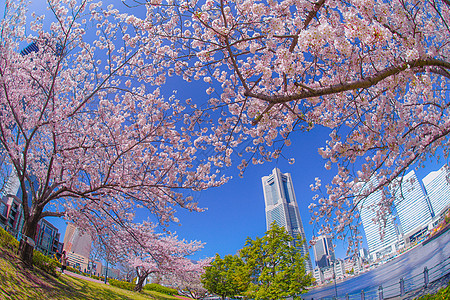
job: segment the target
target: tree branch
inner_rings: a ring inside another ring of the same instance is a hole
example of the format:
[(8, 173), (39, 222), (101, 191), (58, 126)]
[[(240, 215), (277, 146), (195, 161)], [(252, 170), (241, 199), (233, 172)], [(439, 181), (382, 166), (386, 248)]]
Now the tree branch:
[(308, 26), (312, 20), (317, 14), (317, 13), (321, 7), (322, 7), (325, 2), (325, 0), (319, 0), (314, 6), (313, 10), (309, 12), (309, 13), (304, 23), (304, 24), (303, 28), (298, 30), (291, 45), (289, 49), (290, 52), (293, 52), (295, 47), (298, 43), (298, 34), (299, 34), (301, 30), (305, 30)]
[(293, 95), (275, 95), (271, 96), (259, 93), (254, 93), (250, 91), (244, 91), (244, 96), (251, 97), (273, 103), (282, 103), (309, 98), (335, 94), (351, 90), (366, 88), (368, 88), (375, 85), (386, 78), (393, 76), (402, 72), (409, 68), (432, 66), (440, 67), (446, 69), (450, 69), (450, 63), (445, 61), (433, 58), (426, 58), (424, 59), (420, 59), (408, 61), (401, 64), (401, 65), (389, 67), (372, 75), (362, 79), (346, 83), (337, 84), (317, 89), (309, 89)]
[(54, 212), (46, 211), (41, 213), (40, 218), (41, 219), (45, 217), (60, 217), (64, 216), (64, 213), (62, 212)]

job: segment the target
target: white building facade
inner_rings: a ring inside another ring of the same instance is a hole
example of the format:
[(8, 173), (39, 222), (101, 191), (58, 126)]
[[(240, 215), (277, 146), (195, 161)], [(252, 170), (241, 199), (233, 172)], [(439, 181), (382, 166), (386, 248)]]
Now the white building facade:
[(432, 220), (432, 211), (430, 205), (419, 181), (414, 171), (411, 171), (404, 176), (401, 181), (395, 184), (395, 188), (391, 188), (391, 193), (394, 197), (394, 203), (400, 223), (404, 239), (406, 240), (419, 232), (427, 231), (428, 227)]
[[(384, 255), (394, 252), (398, 246), (399, 235), (394, 222), (392, 215), (386, 215), (382, 224), (376, 223), (374, 221), (377, 217), (377, 213), (379, 209), (378, 203), (382, 200), (382, 191), (378, 190), (365, 197), (367, 198), (361, 200), (357, 205), (366, 237), (370, 255), (373, 260), (380, 258)], [(370, 182), (361, 185), (361, 194), (371, 185), (375, 185), (377, 182), (374, 177)]]
[(449, 166), (445, 165), (438, 170), (430, 173), (422, 180), (424, 185), (428, 198), (432, 208), (434, 216), (439, 216), (450, 204), (450, 185), (449, 181), (450, 175)]
[(264, 194), (267, 230), (274, 220), (279, 227), (284, 227), (287, 231), (294, 239), (294, 246), (298, 248), (303, 257), (308, 257), (305, 261), (305, 267), (307, 272), (312, 272), (313, 270), (308, 248), (306, 242), (306, 238), (295, 195), (292, 183), (291, 175), (288, 173), (283, 173), (277, 168), (275, 168), (270, 175), (262, 177), (262, 182)]

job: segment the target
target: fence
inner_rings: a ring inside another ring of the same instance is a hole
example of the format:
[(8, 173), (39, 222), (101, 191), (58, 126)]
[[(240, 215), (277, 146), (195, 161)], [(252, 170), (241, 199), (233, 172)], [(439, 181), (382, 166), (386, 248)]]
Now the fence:
[(445, 276), (450, 273), (450, 257), (447, 258), (429, 269), (426, 266), (422, 272), (410, 277), (400, 278), (397, 282), (381, 285), (377, 287), (375, 286), (353, 293), (344, 295), (338, 295), (338, 297), (333, 297), (321, 298), (323, 299), (360, 300), (358, 299), (365, 300), (377, 299), (381, 300), (405, 295), (410, 292), (426, 287), (431, 283)]

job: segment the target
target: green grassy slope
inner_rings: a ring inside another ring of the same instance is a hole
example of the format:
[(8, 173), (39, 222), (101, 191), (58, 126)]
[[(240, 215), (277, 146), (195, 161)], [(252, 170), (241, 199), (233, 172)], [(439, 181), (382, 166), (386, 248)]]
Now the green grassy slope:
[(0, 299), (18, 300), (33, 299), (37, 299), (41, 300), (48, 299), (95, 299), (110, 300), (114, 299), (139, 300), (147, 300), (151, 299), (158, 300), (180, 300), (177, 298), (151, 291), (144, 291), (140, 293), (124, 290), (112, 286), (85, 280), (64, 275), (51, 276), (37, 268), (31, 270), (23, 266), (14, 250), (15, 247), (9, 247), (4, 244), (0, 246)]

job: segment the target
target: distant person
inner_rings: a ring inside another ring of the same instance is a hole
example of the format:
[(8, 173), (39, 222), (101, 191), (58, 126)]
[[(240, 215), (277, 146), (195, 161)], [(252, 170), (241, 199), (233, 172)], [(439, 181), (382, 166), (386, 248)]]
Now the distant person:
[(62, 253), (61, 260), (62, 268), (61, 266), (62, 274), (64, 274), (64, 270), (66, 269), (67, 263), (67, 259), (66, 252), (65, 249)]

